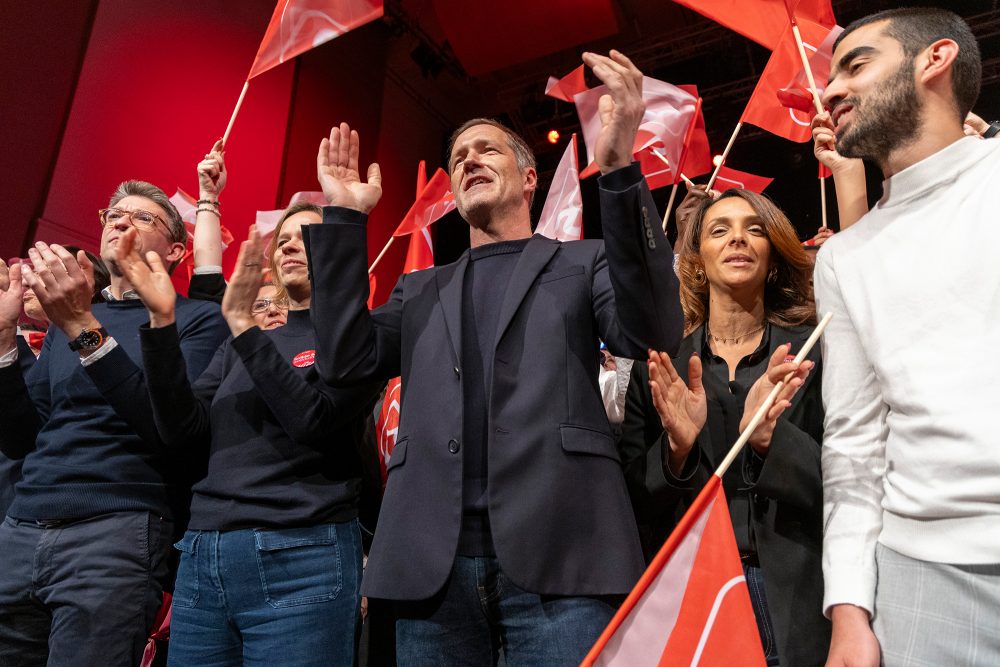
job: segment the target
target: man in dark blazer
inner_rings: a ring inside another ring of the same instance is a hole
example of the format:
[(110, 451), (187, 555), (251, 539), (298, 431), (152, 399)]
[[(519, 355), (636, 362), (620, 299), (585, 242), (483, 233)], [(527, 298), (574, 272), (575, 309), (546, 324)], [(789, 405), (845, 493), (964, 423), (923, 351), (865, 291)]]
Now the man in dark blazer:
[(648, 348), (676, 350), (683, 330), (671, 252), (650, 194), (631, 151), (644, 111), (641, 74), (625, 56), (612, 50), (610, 57), (585, 53), (584, 60), (610, 91), (601, 101), (602, 129), (596, 147), (604, 241), (559, 242), (531, 234), (530, 205), (537, 184), (533, 155), (520, 137), (494, 121), (476, 118), (453, 135), (448, 168), (459, 211), (470, 225), (470, 250), (455, 263), (401, 276), (388, 302), (368, 314), (365, 220), (382, 193), (378, 165), (369, 166), (366, 183), (358, 174), (358, 135), (344, 123), (320, 144), (318, 172), (327, 201), (323, 223), (305, 230), (314, 290), (312, 308), (323, 374), (332, 385), (346, 385), (401, 375), (403, 389), (398, 439), (388, 467), (388, 484), (363, 586), (365, 596), (396, 601), (399, 664), (491, 664), (502, 647), (507, 664), (578, 664), (643, 570), (642, 554), (620, 464), (598, 388), (599, 338), (618, 356), (644, 358)]

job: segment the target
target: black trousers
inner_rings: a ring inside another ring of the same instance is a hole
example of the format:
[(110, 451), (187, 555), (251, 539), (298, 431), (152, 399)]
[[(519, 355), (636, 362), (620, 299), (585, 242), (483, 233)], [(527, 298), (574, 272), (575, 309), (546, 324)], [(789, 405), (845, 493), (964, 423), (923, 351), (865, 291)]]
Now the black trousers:
[(172, 523), (147, 512), (122, 512), (66, 523), (43, 524), (6, 518), (0, 528), (0, 667), (59, 666), (63, 665), (112, 667), (138, 665), (168, 578), (167, 557), (171, 549)]

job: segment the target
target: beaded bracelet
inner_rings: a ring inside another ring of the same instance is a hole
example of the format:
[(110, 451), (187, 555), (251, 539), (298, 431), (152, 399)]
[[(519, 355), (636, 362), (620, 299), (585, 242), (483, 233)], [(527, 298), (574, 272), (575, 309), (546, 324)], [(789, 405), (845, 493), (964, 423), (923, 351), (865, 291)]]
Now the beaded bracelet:
[(208, 208), (196, 208), (196, 214), (204, 212), (208, 212), (213, 214), (221, 220), (221, 213), (216, 210)]
[(205, 204), (212, 205), (217, 207), (221, 206), (218, 200), (198, 199), (195, 204), (200, 205)]

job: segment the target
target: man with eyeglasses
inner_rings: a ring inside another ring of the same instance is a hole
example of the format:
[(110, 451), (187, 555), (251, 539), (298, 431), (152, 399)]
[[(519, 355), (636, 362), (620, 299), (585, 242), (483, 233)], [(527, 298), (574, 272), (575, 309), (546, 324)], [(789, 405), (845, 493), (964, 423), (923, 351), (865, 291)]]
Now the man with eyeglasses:
[[(180, 471), (169, 469), (153, 419), (143, 375), (138, 330), (149, 317), (116, 263), (115, 249), (123, 233), (135, 226), (142, 254), (174, 267), (183, 256), (187, 234), (178, 212), (159, 188), (140, 181), (126, 181), (115, 191), (108, 208), (100, 211), (101, 255), (111, 271), (111, 285), (102, 292), (109, 302), (91, 305), (92, 265), (82, 252), (74, 256), (57, 244), (35, 243), (27, 261), (9, 268), (9, 287), (0, 292), (0, 443), (0, 450), (9, 457), (23, 459), (23, 474), (0, 535), (0, 664), (137, 665), (168, 579), (168, 558), (177, 522), (182, 521), (187, 508)], [(216, 303), (177, 298), (176, 323), (190, 381), (198, 377), (228, 333)], [(39, 360), (26, 375), (18, 366), (14, 335), (21, 306), (22, 270), (26, 286), (32, 288), (52, 323)], [(129, 415), (144, 414), (143, 420), (121, 418), (115, 405), (130, 405)]]

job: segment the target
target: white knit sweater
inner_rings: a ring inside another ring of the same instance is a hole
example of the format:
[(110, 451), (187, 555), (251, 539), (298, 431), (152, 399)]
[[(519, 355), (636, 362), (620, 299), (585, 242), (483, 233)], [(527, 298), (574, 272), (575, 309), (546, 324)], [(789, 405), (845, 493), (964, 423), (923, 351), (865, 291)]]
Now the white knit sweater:
[(826, 588), (824, 607), (847, 602), (873, 611), (876, 578), (875, 541), (914, 559), (947, 563), (1000, 563), (1000, 348), (1000, 281), (1000, 140), (962, 139), (886, 180), (882, 199), (858, 224), (830, 239), (819, 252), (814, 276), (818, 311), (835, 313), (823, 339), (823, 395), (826, 411), (823, 456), (825, 528), (823, 563)]

